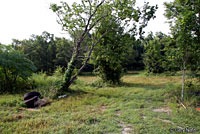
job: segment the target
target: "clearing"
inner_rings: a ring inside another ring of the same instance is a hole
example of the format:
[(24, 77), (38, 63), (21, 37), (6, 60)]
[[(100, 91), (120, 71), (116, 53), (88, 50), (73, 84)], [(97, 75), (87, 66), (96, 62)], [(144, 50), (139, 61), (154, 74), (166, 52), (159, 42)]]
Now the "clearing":
[(18, 133), (31, 134), (35, 133), (52, 134), (148, 134), (165, 134), (190, 131), (194, 133), (200, 133), (200, 113), (193, 108), (184, 109), (181, 105), (176, 102), (170, 92), (179, 87), (181, 82), (181, 77), (177, 76), (150, 76), (148, 77), (138, 73), (131, 73), (133, 74), (128, 74), (122, 78), (123, 83), (121, 86), (111, 87), (93, 87), (90, 83), (98, 78), (91, 76), (80, 76), (78, 82), (70, 88), (77, 92), (65, 98), (57, 100), (53, 100), (52, 104), (37, 110), (28, 110), (22, 107), (23, 105), (22, 98), (23, 100), (23, 94), (5, 95), (0, 95), (0, 134), (13, 134)]

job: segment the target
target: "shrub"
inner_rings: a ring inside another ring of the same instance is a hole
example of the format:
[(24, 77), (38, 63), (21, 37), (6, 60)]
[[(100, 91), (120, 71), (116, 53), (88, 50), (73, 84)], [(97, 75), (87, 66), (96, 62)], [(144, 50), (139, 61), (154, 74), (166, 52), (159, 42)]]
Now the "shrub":
[[(108, 27), (111, 32), (108, 33), (103, 37), (101, 42), (95, 46), (92, 57), (93, 57), (92, 62), (94, 65), (96, 69), (95, 68), (95, 73), (101, 78), (104, 83), (115, 84), (120, 84), (120, 79), (123, 75), (124, 69), (122, 65), (126, 60), (125, 56), (129, 53), (128, 48), (130, 47), (131, 37), (129, 34), (123, 33), (125, 30), (121, 27), (119, 23), (115, 22), (114, 19), (112, 20), (107, 20), (105, 21), (100, 29), (101, 32), (104, 33)], [(113, 26), (108, 26), (111, 22)]]
[(43, 97), (52, 98), (56, 97), (58, 93), (60, 88), (61, 88), (63, 82), (62, 79), (63, 78), (62, 75), (58, 76), (57, 75), (49, 76), (44, 72), (39, 72), (41, 73), (36, 73), (31, 76), (30, 79), (34, 84), (35, 88), (34, 91), (36, 91), (40, 92)]
[[(27, 80), (32, 74), (36, 69), (36, 68), (33, 63), (29, 60), (22, 54), (15, 50), (10, 46), (8, 46), (0, 45), (0, 92), (8, 92), (12, 91), (12, 92), (21, 88), (25, 88), (26, 87), (25, 84)], [(21, 87), (22, 86), (24, 87)]]
[(163, 73), (164, 71), (164, 69), (162, 65), (164, 60), (164, 57), (161, 52), (162, 52), (162, 45), (158, 39), (156, 39), (149, 41), (145, 47), (145, 52), (143, 56), (144, 56), (144, 61), (143, 61), (145, 65), (145, 70), (146, 68), (147, 73)]

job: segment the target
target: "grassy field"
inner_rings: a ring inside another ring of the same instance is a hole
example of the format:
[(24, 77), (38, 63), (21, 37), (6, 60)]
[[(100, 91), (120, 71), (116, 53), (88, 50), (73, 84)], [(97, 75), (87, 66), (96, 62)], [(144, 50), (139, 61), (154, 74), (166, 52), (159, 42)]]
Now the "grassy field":
[(186, 133), (190, 132), (195, 133), (200, 133), (200, 112), (192, 107), (188, 107), (185, 109), (175, 100), (173, 94), (174, 90), (179, 88), (181, 83), (181, 77), (177, 76), (150, 76), (148, 77), (136, 72), (128, 74), (122, 78), (123, 84), (115, 87), (96, 87), (90, 84), (99, 78), (92, 76), (80, 76), (78, 82), (70, 88), (76, 92), (67, 97), (59, 100), (55, 100), (48, 106), (32, 111), (25, 108), (22, 101), (23, 97), (23, 94), (5, 95), (0, 95), (0, 133), (3, 134), (48, 134), (158, 134), (181, 133)]

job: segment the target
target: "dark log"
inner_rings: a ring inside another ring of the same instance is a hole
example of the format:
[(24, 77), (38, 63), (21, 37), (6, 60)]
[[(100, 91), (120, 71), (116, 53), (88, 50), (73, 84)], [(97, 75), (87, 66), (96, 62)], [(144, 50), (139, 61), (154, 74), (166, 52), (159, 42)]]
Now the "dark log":
[(36, 96), (40, 97), (42, 95), (38, 92), (28, 92), (30, 93), (26, 93), (24, 96), (24, 100), (28, 100)]
[(38, 96), (35, 96), (27, 100), (24, 100), (24, 102), (28, 108), (35, 108), (35, 103), (38, 99)]

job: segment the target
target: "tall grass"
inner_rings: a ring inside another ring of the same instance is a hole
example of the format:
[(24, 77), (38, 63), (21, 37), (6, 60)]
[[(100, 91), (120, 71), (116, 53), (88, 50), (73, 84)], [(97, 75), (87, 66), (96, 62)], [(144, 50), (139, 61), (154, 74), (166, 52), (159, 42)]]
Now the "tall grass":
[(44, 72), (39, 72), (41, 73), (36, 73), (31, 76), (30, 79), (33, 83), (34, 87), (35, 85), (34, 91), (36, 91), (40, 92), (43, 97), (52, 98), (54, 98), (57, 94), (59, 89), (60, 89), (62, 82), (62, 77), (63, 79), (62, 75), (55, 75), (49, 76)]

